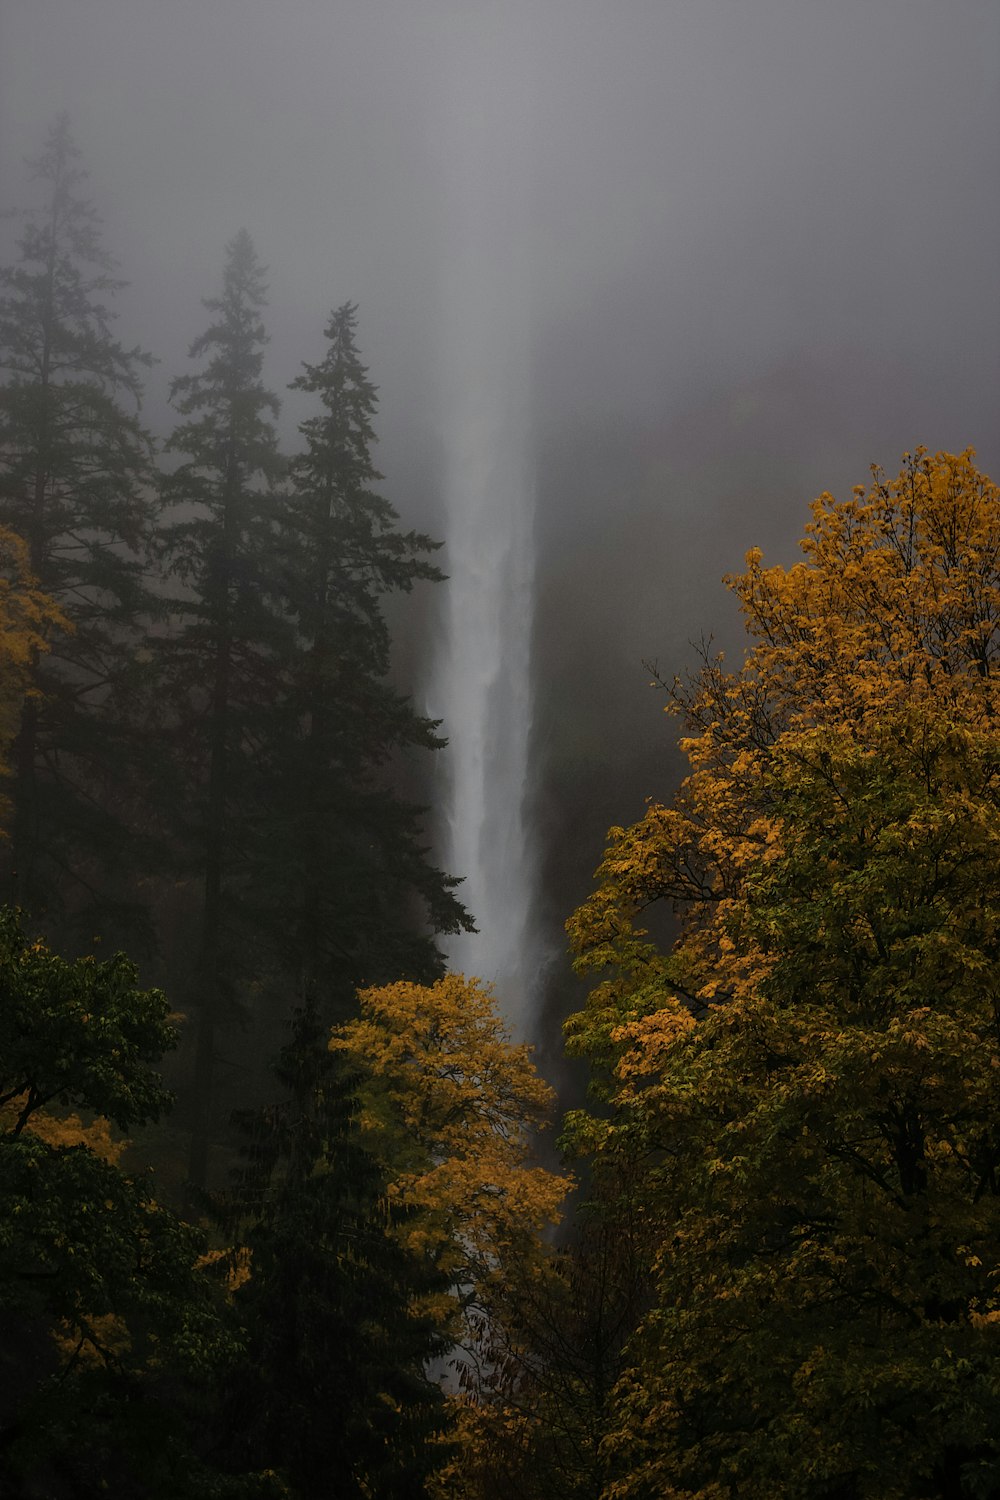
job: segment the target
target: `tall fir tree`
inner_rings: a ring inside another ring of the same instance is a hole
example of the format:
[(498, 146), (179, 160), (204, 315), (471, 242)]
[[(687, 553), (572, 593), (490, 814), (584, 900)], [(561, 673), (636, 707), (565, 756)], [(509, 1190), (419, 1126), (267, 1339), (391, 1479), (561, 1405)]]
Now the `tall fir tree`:
[(80, 192), (86, 175), (65, 115), (52, 128), (32, 175), (41, 189), (41, 206), (27, 214), (16, 263), (0, 273), (0, 361), (6, 376), (0, 392), (0, 522), (25, 539), (30, 569), (41, 588), (63, 610), (72, 628), (55, 635), (49, 653), (36, 653), (14, 752), (12, 838), (6, 854), (3, 893), (49, 924), (71, 909), (91, 932), (112, 926), (127, 904), (114, 901), (108, 870), (132, 864), (130, 823), (123, 812), (129, 752), (117, 706), (139, 642), (139, 621), (146, 606), (144, 553), (151, 513), (151, 443), (139, 420), (140, 373), (149, 358), (112, 337), (109, 299), (123, 286), (101, 241), (98, 214)]
[(249, 234), (244, 229), (228, 244), (222, 295), (204, 301), (213, 321), (192, 345), (189, 355), (203, 367), (174, 381), (171, 398), (183, 418), (167, 445), (183, 458), (164, 483), (164, 497), (173, 514), (160, 537), (168, 573), (182, 586), (170, 604), (177, 628), (159, 644), (163, 663), (160, 698), (172, 763), (167, 782), (176, 844), (200, 890), (199, 938), (188, 992), (195, 1012), (194, 1108), (190, 1176), (196, 1189), (205, 1186), (210, 1139), (216, 1123), (217, 1052), (221, 1031), (237, 1017), (255, 943), (245, 920), (248, 830), (261, 813), (257, 753), (287, 649), (287, 628), (274, 607), (268, 578), (273, 547), (272, 486), (282, 470), (273, 423), (279, 402), (262, 384), (264, 276)]
[(424, 534), (400, 531), (394, 507), (375, 489), (381, 478), (371, 457), (377, 394), (355, 345), (356, 307), (348, 302), (333, 311), (326, 329), (327, 351), (320, 365), (306, 364), (291, 388), (316, 397), (320, 410), (299, 426), (305, 449), (291, 464), (291, 486), (281, 514), (285, 593), (297, 634), (289, 669), (284, 729), (269, 803), (285, 834), (261, 849), (266, 871), (259, 885), (268, 897), (260, 918), (270, 923), (302, 996), (321, 995), (334, 1015), (350, 1010), (357, 987), (402, 977), (428, 981), (440, 973), (441, 959), (433, 935), (467, 927), (468, 919), (454, 893), (456, 882), (431, 865), (421, 829), (422, 809), (399, 796), (392, 783), (391, 763), (400, 751), (441, 746), (435, 726), (389, 683), (390, 637), (382, 606), (384, 595), (442, 575), (427, 558), (436, 545)]
[(294, 1016), (290, 1039), (273, 1070), (283, 1098), (277, 1105), (242, 1115), (244, 1166), (228, 1204), (238, 1244), (235, 1311), (242, 1323), (245, 1358), (232, 1372), (218, 1426), (225, 1437), (214, 1461), (237, 1472), (278, 1470), (302, 1500), (329, 1495), (415, 1500), (424, 1495), (426, 1479), (447, 1457), (442, 1438), (449, 1419), (441, 1388), (427, 1373), (428, 1364), (446, 1351), (434, 1305), (449, 1294), (432, 1254), (405, 1246), (399, 1231), (411, 1212), (391, 1197), (383, 1170), (366, 1148), (357, 1117), (356, 1076), (347, 1062), (330, 1051), (315, 1005), (308, 1004)]

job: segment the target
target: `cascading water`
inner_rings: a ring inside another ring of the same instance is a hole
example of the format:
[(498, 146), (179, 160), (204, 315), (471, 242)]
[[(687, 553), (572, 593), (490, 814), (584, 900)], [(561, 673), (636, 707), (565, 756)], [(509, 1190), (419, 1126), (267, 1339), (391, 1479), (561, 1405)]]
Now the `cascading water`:
[(448, 965), (494, 983), (502, 1011), (517, 1034), (531, 1035), (542, 957), (536, 926), (536, 862), (525, 807), (531, 715), (531, 643), (534, 579), (534, 498), (530, 436), (530, 321), (527, 192), (530, 128), (528, 69), (523, 48), (512, 54), (510, 40), (481, 16), (470, 21), (464, 35), (450, 37), (448, 116), (441, 138), (446, 191), (442, 417), (448, 582), (445, 631), (436, 665), (432, 703), (449, 739), (446, 763), (449, 780), (443, 859), (448, 870), (465, 878), (460, 894), (480, 930), (449, 942)]

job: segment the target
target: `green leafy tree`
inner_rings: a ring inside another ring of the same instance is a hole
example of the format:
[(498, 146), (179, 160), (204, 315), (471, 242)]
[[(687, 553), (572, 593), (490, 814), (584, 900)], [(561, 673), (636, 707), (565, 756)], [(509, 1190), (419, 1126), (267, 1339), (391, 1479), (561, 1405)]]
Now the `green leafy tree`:
[(33, 172), (43, 198), (40, 209), (28, 215), (17, 262), (0, 273), (0, 362), (6, 377), (0, 392), (0, 521), (26, 541), (29, 570), (45, 594), (64, 612), (72, 628), (51, 638), (51, 651), (33, 656), (31, 690), (24, 702), (14, 754), (12, 838), (6, 876), (8, 892), (35, 915), (55, 917), (64, 906), (78, 912), (89, 933), (126, 915), (127, 903), (116, 897), (108, 869), (135, 860), (135, 835), (125, 811), (129, 745), (116, 706), (132, 664), (146, 599), (143, 554), (150, 517), (150, 442), (139, 421), (140, 373), (148, 358), (112, 336), (109, 300), (122, 285), (100, 240), (97, 214), (80, 193), (84, 175), (65, 116), (53, 128)]
[(196, 1457), (196, 1429), (186, 1420), (185, 1403), (234, 1352), (214, 1286), (197, 1267), (201, 1237), (155, 1201), (149, 1181), (125, 1174), (117, 1163), (122, 1147), (109, 1130), (155, 1119), (169, 1101), (154, 1065), (176, 1038), (162, 993), (137, 989), (135, 968), (122, 954), (101, 964), (89, 958), (70, 963), (25, 937), (11, 908), (0, 909), (0, 1316), (5, 1332), (0, 1354), (0, 1481), (4, 1494), (86, 1500), (112, 1487), (136, 1497), (207, 1496), (211, 1474)]
[(173, 401), (184, 419), (167, 444), (182, 460), (164, 482), (164, 497), (172, 513), (159, 538), (165, 564), (180, 588), (170, 603), (176, 629), (157, 644), (162, 669), (157, 679), (164, 738), (171, 760), (162, 780), (170, 805), (166, 818), (189, 875), (200, 887), (199, 934), (194, 974), (186, 986), (195, 1012), (194, 1115), (189, 1177), (198, 1189), (206, 1185), (209, 1144), (218, 1125), (216, 1103), (219, 1036), (241, 1014), (257, 948), (246, 905), (252, 826), (264, 813), (258, 753), (287, 654), (287, 632), (274, 606), (270, 567), (274, 544), (271, 489), (281, 470), (272, 421), (279, 404), (262, 383), (264, 278), (250, 236), (243, 230), (228, 244), (222, 295), (204, 302), (214, 319), (190, 348), (203, 367), (174, 381)]
[(431, 979), (442, 969), (433, 936), (469, 925), (451, 880), (430, 864), (421, 825), (423, 809), (401, 799), (392, 786), (391, 759), (412, 748), (438, 748), (435, 727), (389, 684), (390, 638), (381, 603), (390, 591), (409, 590), (417, 580), (441, 578), (426, 556), (435, 545), (424, 535), (400, 532), (396, 512), (375, 488), (380, 478), (371, 458), (377, 393), (355, 347), (356, 308), (347, 303), (334, 311), (326, 329), (327, 351), (320, 365), (307, 365), (291, 387), (316, 398), (320, 410), (300, 426), (305, 449), (291, 464), (291, 484), (280, 515), (286, 606), (297, 630), (287, 665), (287, 687), (268, 800), (278, 832), (269, 826), (258, 888), (267, 896), (261, 912), (302, 994), (322, 994), (342, 1015), (352, 1010), (357, 986), (399, 978)]
[[(653, 1263), (655, 1302), (632, 1341), (605, 1450), (611, 1497), (829, 1496), (852, 1500), (1000, 1495), (1000, 1450), (996, 1430), (1000, 1193), (998, 967), (1000, 796), (996, 690), (1000, 643), (1000, 492), (973, 467), (972, 456), (916, 453), (894, 481), (881, 476), (846, 502), (818, 500), (797, 567), (765, 569), (755, 551), (734, 587), (753, 642), (736, 672), (714, 661), (672, 696), (688, 721), (689, 774), (671, 805), (652, 805), (640, 825), (614, 832), (596, 892), (571, 923), (583, 964), (603, 976), (570, 1036), (597, 1063), (610, 1109), (574, 1124), (599, 1159), (627, 1161), (639, 1180), (639, 1203), (660, 1245)], [(682, 932), (672, 952), (660, 953), (637, 924), (657, 899), (677, 904)]]

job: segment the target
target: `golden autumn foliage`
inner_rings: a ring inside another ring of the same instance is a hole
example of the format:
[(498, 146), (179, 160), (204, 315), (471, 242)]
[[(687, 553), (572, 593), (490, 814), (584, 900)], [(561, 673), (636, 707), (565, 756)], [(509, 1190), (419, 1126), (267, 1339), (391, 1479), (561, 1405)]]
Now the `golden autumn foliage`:
[[(70, 629), (68, 622), (56, 605), (39, 590), (29, 568), (26, 548), (22, 540), (8, 528), (0, 526), (0, 773), (6, 771), (10, 747), (17, 730), (22, 705), (31, 685), (33, 665), (39, 653), (48, 649), (48, 639), (53, 631)], [(0, 827), (6, 819), (8, 805), (6, 799), (0, 799)]]
[[(112, 1167), (118, 1165), (128, 1146), (127, 1139), (116, 1133), (108, 1119), (100, 1115), (86, 1122), (76, 1113), (56, 1116), (43, 1108), (31, 1114), (25, 1128), (54, 1149), (84, 1147)], [(5, 1134), (15, 1126), (19, 1113), (16, 1101), (0, 1106), (0, 1132)]]
[(533, 1134), (544, 1124), (553, 1100), (552, 1091), (534, 1069), (529, 1046), (513, 1044), (496, 1012), (493, 991), (477, 979), (451, 973), (430, 986), (402, 982), (360, 992), (361, 1017), (335, 1030), (330, 1047), (353, 1065), (361, 1079), (361, 1140), (383, 1169), (394, 1210), (394, 1230), (406, 1247), (441, 1272), (446, 1291), (421, 1298), (422, 1309), (454, 1345), (452, 1363), (458, 1372), (460, 1390), (451, 1394), (450, 1441), (454, 1447), (432, 1484), (433, 1495), (458, 1497), (466, 1492), (466, 1482), (487, 1463), (497, 1428), (516, 1432), (519, 1419), (498, 1404), (489, 1377), (497, 1368), (498, 1351), (518, 1338), (508, 1318), (512, 1283), (546, 1277), (549, 1252), (544, 1235), (556, 1222), (570, 1182), (533, 1162)]
[(453, 973), (427, 987), (406, 981), (360, 992), (361, 1017), (335, 1030), (330, 1047), (355, 1063), (363, 1077), (361, 1125), (364, 1143), (387, 1172), (390, 1194), (406, 1211), (399, 1230), (413, 1249), (432, 1254), (457, 1289), (475, 1290), (514, 1248), (530, 1245), (557, 1219), (569, 1182), (532, 1162), (532, 1131), (543, 1125), (554, 1098), (551, 1090), (535, 1071), (528, 1046), (513, 1044), (497, 1014), (492, 990), (477, 980)]
[[(844, 504), (821, 496), (794, 568), (765, 568), (757, 551), (729, 584), (741, 602), (751, 645), (736, 672), (717, 659), (672, 691), (671, 707), (686, 718), (689, 773), (670, 806), (652, 805), (636, 827), (613, 831), (596, 892), (569, 924), (582, 968), (601, 976), (586, 1010), (569, 1024), (570, 1045), (594, 1059), (611, 1107), (604, 1118), (577, 1119), (577, 1135), (599, 1159), (627, 1155), (643, 1175), (642, 1208), (656, 1235), (655, 1304), (635, 1335), (607, 1449), (613, 1497), (844, 1496), (855, 1500), (1000, 1494), (997, 1319), (1000, 1291), (1000, 492), (962, 456), (916, 452), (892, 482), (881, 474)], [(663, 954), (642, 930), (642, 913), (656, 900), (674, 905), (679, 936)]]

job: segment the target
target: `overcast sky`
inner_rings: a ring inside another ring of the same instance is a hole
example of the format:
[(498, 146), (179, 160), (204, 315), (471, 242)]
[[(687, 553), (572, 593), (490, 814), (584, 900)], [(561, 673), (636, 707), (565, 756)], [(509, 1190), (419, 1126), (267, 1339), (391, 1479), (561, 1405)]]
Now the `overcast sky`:
[(349, 298), (360, 303), (359, 341), (382, 393), (380, 463), (405, 522), (440, 527), (436, 497), (449, 421), (443, 349), (455, 280), (476, 256), (475, 228), (449, 202), (480, 83), (490, 99), (483, 174), (503, 174), (513, 223), (491, 225), (483, 263), (508, 264), (493, 317), (512, 296), (531, 312), (525, 371), (538, 506), (537, 789), (553, 920), (583, 894), (608, 822), (638, 816), (644, 796), (670, 791), (669, 729), (646, 686), (641, 657), (657, 657), (668, 674), (682, 666), (688, 638), (733, 624), (719, 578), (757, 541), (775, 558), (790, 558), (810, 499), (825, 487), (843, 493), (877, 460), (893, 470), (903, 449), (976, 446), (984, 467), (999, 474), (1000, 5), (990, 0), (469, 0), (4, 0), (0, 8), (0, 168), (5, 206), (23, 199), (21, 160), (35, 152), (56, 112), (69, 110), (110, 247), (132, 285), (120, 301), (120, 335), (158, 355), (147, 415), (161, 431), (169, 422), (163, 392), (204, 321), (198, 300), (218, 288), (225, 241), (246, 225), (271, 273), (269, 382), (279, 390), (320, 348), (328, 308)]

